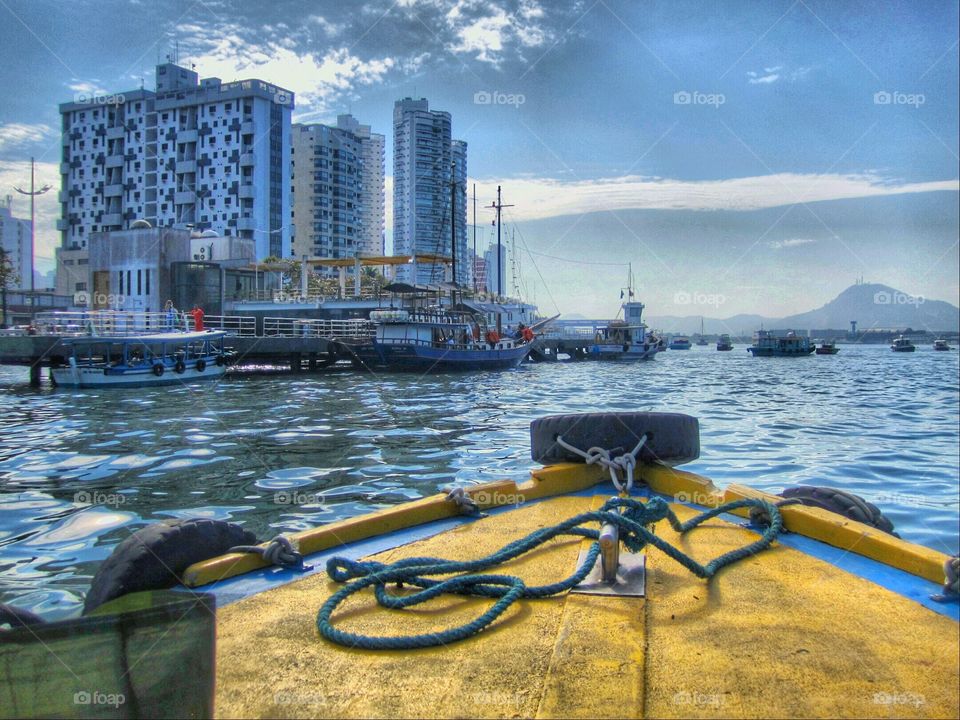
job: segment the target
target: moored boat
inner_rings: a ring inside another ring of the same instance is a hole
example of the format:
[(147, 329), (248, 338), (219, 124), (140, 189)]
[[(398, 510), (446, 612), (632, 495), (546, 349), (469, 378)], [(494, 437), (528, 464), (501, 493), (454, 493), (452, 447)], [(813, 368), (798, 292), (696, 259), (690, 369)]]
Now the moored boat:
[(729, 334), (723, 333), (725, 334), (721, 334), (717, 342), (716, 347), (717, 351), (729, 351), (733, 349), (733, 345)]
[(832, 355), (836, 354), (840, 351), (836, 346), (835, 342), (831, 341), (822, 341), (820, 345), (816, 349), (816, 354), (821, 355)]
[(669, 350), (689, 350), (691, 347), (691, 342), (689, 337), (682, 335), (672, 336), (669, 346)]
[[(215, 620), (216, 641), (181, 645), (188, 656), (152, 669), (132, 661), (95, 677), (102, 693), (143, 693), (126, 700), (145, 708), (148, 695), (168, 709), (184, 689), (177, 682), (151, 683), (149, 674), (179, 667), (208, 674), (215, 712), (220, 717), (302, 716), (347, 717), (650, 717), (687, 716), (754, 717), (758, 706), (769, 717), (874, 717), (881, 714), (951, 717), (960, 703), (957, 559), (899, 538), (876, 506), (832, 488), (797, 487), (777, 496), (739, 484), (720, 489), (708, 479), (676, 467), (700, 456), (697, 419), (667, 412), (542, 417), (531, 426), (531, 455), (538, 465), (524, 483), (503, 480), (454, 490), (254, 545), (240, 525), (203, 519), (143, 528), (119, 544), (93, 580), (82, 622), (103, 626), (122, 609), (131, 610), (145, 593), (179, 582), (206, 592), (188, 603)], [(47, 662), (43, 682), (71, 693), (38, 695), (30, 683), (18, 684), (51, 650), (42, 624), (9, 631), (4, 644), (12, 647), (3, 692), (26, 698), (32, 715), (62, 715), (77, 691), (70, 667)], [(167, 654), (161, 626), (145, 646)], [(264, 666), (297, 672), (264, 673)], [(178, 628), (179, 611), (167, 621)]]
[(894, 340), (890, 347), (893, 352), (914, 352), (917, 348), (908, 337), (901, 335)]
[(808, 337), (798, 335), (793, 331), (788, 331), (784, 334), (778, 334), (773, 331), (761, 330), (755, 333), (753, 345), (746, 350), (756, 357), (791, 357), (806, 356), (814, 352), (815, 348)]
[[(623, 319), (611, 321), (607, 326), (598, 328), (588, 355), (589, 359), (606, 360), (649, 360), (654, 358), (658, 350), (656, 338), (647, 335), (647, 326), (642, 320), (642, 313), (645, 307), (641, 302), (633, 300), (634, 294), (632, 268), (628, 276), (627, 301), (622, 304)], [(625, 291), (621, 291), (622, 299)]]
[(225, 333), (215, 331), (146, 334), (134, 336), (89, 336), (65, 339), (60, 342), (69, 350), (65, 365), (50, 368), (50, 378), (55, 385), (78, 388), (113, 387), (134, 387), (174, 384), (193, 381), (217, 379), (224, 375), (232, 353), (224, 347)]
[(946, 340), (938, 338), (934, 342), (933, 346), (934, 350), (939, 351), (948, 351), (952, 349)]

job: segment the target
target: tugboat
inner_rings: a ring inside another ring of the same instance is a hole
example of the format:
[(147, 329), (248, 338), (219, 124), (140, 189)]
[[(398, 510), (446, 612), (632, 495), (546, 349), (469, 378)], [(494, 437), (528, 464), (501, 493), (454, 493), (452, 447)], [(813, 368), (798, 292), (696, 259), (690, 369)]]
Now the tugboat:
[(721, 334), (717, 342), (716, 347), (717, 351), (730, 351), (734, 348), (729, 334), (723, 333), (725, 334)]
[(816, 354), (821, 355), (834, 355), (840, 351), (836, 346), (835, 342), (831, 341), (822, 341), (819, 347), (816, 348)]
[(627, 300), (622, 306), (625, 319), (612, 321), (605, 327), (599, 329), (596, 335), (594, 344), (590, 349), (588, 357), (592, 359), (605, 360), (652, 360), (658, 351), (657, 339), (646, 334), (646, 326), (641, 319), (644, 306), (641, 302), (631, 300), (634, 296), (632, 269), (628, 275)]
[(686, 336), (683, 335), (673, 336), (669, 345), (669, 349), (674, 350), (689, 350), (691, 347), (690, 339)]
[(952, 349), (946, 340), (937, 338), (934, 342), (933, 346), (934, 350), (939, 351), (948, 351)]
[(223, 346), (224, 332), (202, 331), (198, 332), (178, 332), (133, 336), (94, 336), (61, 340), (70, 350), (66, 367), (53, 367), (50, 371), (50, 378), (54, 385), (77, 388), (136, 387), (173, 384), (192, 381), (217, 379), (223, 376), (232, 353)]
[(910, 339), (902, 335), (895, 339), (890, 347), (893, 352), (915, 352), (916, 348)]
[(746, 349), (755, 357), (788, 357), (805, 356), (814, 352), (815, 347), (807, 337), (798, 336), (794, 331), (789, 331), (784, 335), (775, 335), (772, 331), (760, 330), (754, 335), (754, 345)]

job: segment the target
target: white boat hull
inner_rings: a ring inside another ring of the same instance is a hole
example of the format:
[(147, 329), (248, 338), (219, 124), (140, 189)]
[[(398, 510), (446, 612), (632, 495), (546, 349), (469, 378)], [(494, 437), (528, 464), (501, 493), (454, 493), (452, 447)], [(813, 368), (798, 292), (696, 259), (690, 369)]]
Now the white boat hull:
[(179, 374), (170, 368), (165, 369), (164, 375), (157, 376), (150, 367), (134, 371), (128, 370), (120, 374), (106, 374), (102, 368), (66, 367), (52, 368), (49, 376), (55, 385), (63, 387), (84, 388), (134, 387), (157, 386), (218, 379), (225, 374), (226, 366), (220, 366), (211, 361), (207, 365), (204, 371), (200, 372), (192, 365)]

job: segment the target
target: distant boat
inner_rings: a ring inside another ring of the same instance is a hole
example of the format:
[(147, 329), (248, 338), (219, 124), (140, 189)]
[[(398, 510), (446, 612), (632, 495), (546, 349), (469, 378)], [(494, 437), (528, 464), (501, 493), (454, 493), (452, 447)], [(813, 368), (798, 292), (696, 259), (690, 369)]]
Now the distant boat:
[(948, 351), (952, 349), (949, 345), (947, 341), (943, 339), (936, 339), (933, 344), (934, 350), (939, 351)]
[(816, 348), (816, 354), (821, 355), (832, 355), (836, 354), (840, 351), (836, 346), (835, 342), (831, 341), (822, 341), (819, 347)]
[(892, 351), (897, 352), (913, 352), (917, 349), (908, 337), (901, 335), (894, 340), (892, 345), (890, 346)]
[(746, 349), (755, 357), (791, 357), (806, 356), (814, 352), (815, 347), (810, 341), (808, 337), (799, 336), (791, 330), (785, 335), (776, 335), (771, 331), (759, 330), (754, 337), (754, 344)]
[(704, 324), (703, 317), (701, 317), (701, 328), (700, 333), (696, 342), (697, 346), (707, 346), (708, 343), (704, 336)]
[(50, 377), (54, 385), (78, 388), (120, 387), (137, 387), (174, 384), (200, 380), (210, 380), (222, 377), (226, 370), (226, 365), (232, 353), (223, 347), (224, 332), (207, 331), (203, 332), (177, 332), (132, 336), (93, 336), (61, 340), (70, 350), (66, 366), (52, 367)]
[(680, 335), (672, 337), (669, 345), (669, 349), (674, 350), (689, 350), (691, 347), (691, 341), (687, 336)]
[(646, 334), (646, 325), (641, 321), (644, 304), (633, 300), (634, 295), (632, 269), (628, 276), (627, 301), (622, 304), (624, 319), (612, 321), (604, 327), (598, 328), (594, 343), (590, 348), (588, 357), (592, 359), (605, 360), (653, 360), (658, 351), (657, 340)]
[(729, 351), (733, 349), (733, 345), (729, 334), (721, 334), (717, 342), (716, 347), (717, 351)]

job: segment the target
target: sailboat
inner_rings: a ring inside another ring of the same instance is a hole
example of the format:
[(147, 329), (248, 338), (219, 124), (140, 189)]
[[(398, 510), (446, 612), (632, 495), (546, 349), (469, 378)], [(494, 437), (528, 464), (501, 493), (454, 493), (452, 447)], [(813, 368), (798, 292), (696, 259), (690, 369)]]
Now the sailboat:
[(708, 344), (704, 336), (704, 320), (701, 315), (701, 327), (700, 334), (697, 340), (696, 345), (701, 346), (707, 346)]

